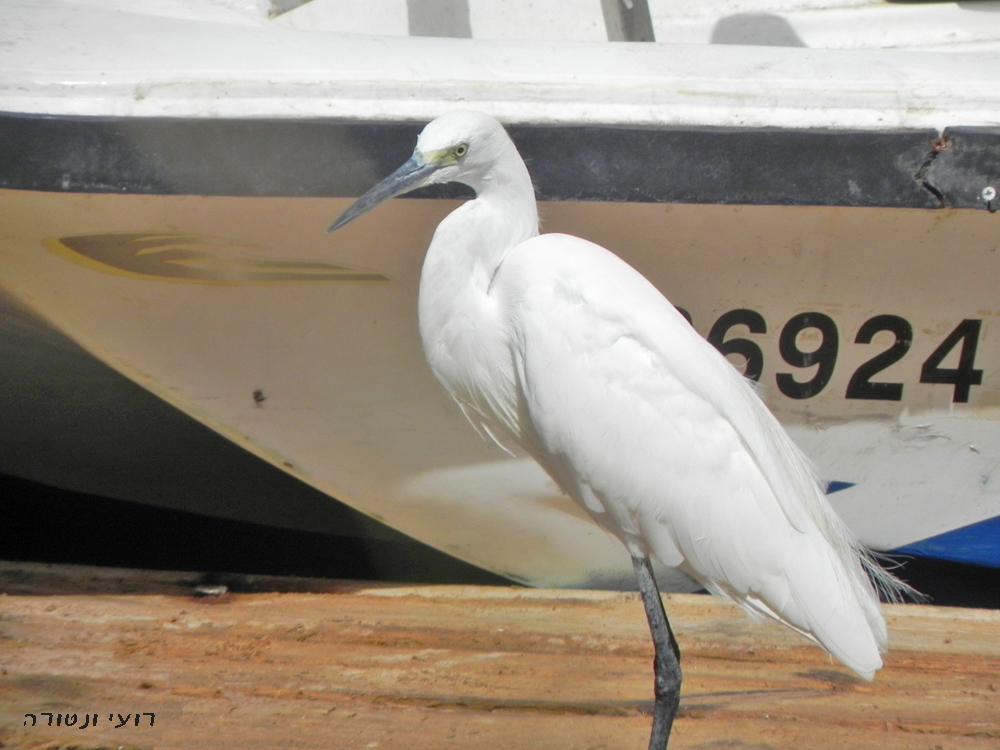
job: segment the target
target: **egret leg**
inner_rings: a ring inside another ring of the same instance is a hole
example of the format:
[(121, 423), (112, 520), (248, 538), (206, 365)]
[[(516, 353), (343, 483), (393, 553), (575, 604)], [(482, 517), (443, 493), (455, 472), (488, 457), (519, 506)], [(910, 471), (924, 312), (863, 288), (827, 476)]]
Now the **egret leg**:
[(648, 749), (653, 750), (665, 750), (673, 721), (679, 705), (682, 676), (680, 666), (680, 650), (669, 624), (655, 580), (649, 558), (633, 556), (633, 562), (654, 645), (654, 691), (655, 697), (652, 728)]

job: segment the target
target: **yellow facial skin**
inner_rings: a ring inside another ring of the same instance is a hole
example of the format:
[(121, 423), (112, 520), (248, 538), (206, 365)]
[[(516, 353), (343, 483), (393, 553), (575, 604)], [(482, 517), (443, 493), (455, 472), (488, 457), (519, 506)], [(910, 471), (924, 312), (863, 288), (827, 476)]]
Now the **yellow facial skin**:
[(425, 163), (433, 163), (443, 167), (453, 166), (468, 153), (469, 147), (467, 143), (460, 143), (452, 147), (429, 152), (423, 155), (425, 159)]

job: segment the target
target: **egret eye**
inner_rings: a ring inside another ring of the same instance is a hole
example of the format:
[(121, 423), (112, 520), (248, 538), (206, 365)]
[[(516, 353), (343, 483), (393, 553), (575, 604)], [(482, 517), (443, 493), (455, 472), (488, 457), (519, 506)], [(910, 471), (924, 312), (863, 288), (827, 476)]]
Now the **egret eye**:
[(462, 158), (468, 153), (469, 147), (467, 143), (462, 143), (453, 148), (453, 153), (456, 158)]

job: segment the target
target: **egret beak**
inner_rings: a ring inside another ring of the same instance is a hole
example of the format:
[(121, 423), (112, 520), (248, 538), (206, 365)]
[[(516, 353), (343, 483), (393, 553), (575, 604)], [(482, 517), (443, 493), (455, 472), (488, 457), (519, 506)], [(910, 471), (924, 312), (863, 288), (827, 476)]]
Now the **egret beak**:
[(371, 210), (382, 202), (421, 186), (429, 175), (445, 165), (434, 159), (427, 159), (424, 155), (415, 153), (411, 158), (391, 174), (362, 195), (327, 229), (327, 233), (332, 232)]

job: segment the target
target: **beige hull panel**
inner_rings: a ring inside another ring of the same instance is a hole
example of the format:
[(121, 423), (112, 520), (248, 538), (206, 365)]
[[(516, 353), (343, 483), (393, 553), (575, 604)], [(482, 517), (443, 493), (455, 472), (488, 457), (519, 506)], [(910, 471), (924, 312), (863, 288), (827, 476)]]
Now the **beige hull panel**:
[[(0, 193), (0, 286), (99, 358), (229, 438), (327, 493), (423, 541), (484, 567), (539, 585), (611, 584), (630, 576), (630, 562), (618, 543), (599, 530), (528, 459), (512, 459), (476, 435), (430, 374), (421, 354), (415, 318), (417, 281), (425, 249), (436, 224), (455, 204), (447, 201), (397, 200), (330, 237), (323, 230), (350, 200), (322, 199), (86, 195), (4, 191)], [(605, 244), (645, 274), (707, 334), (722, 314), (739, 308), (754, 311), (766, 321), (767, 333), (751, 333), (737, 324), (725, 336), (751, 340), (761, 350), (761, 382), (770, 405), (817, 464), (821, 478), (855, 485), (830, 497), (864, 542), (886, 550), (1000, 514), (1000, 497), (992, 480), (1000, 459), (1000, 357), (996, 279), (1000, 277), (1000, 218), (981, 211), (583, 203), (550, 203), (540, 206), (545, 230), (568, 232)], [(875, 333), (870, 343), (854, 343), (859, 329), (876, 316), (893, 316), (912, 327), (912, 346), (893, 364), (866, 378), (858, 370), (900, 337), (888, 330)], [(820, 345), (819, 365), (797, 368), (781, 353), (782, 330), (805, 312), (822, 314), (836, 328), (837, 344), (810, 323), (790, 347), (806, 353)], [(846, 398), (852, 382), (900, 384), (899, 400)], [(812, 381), (820, 371), (821, 390), (792, 399), (777, 385), (779, 373), (796, 383)], [(975, 347), (973, 360), (959, 363), (963, 348)]]

